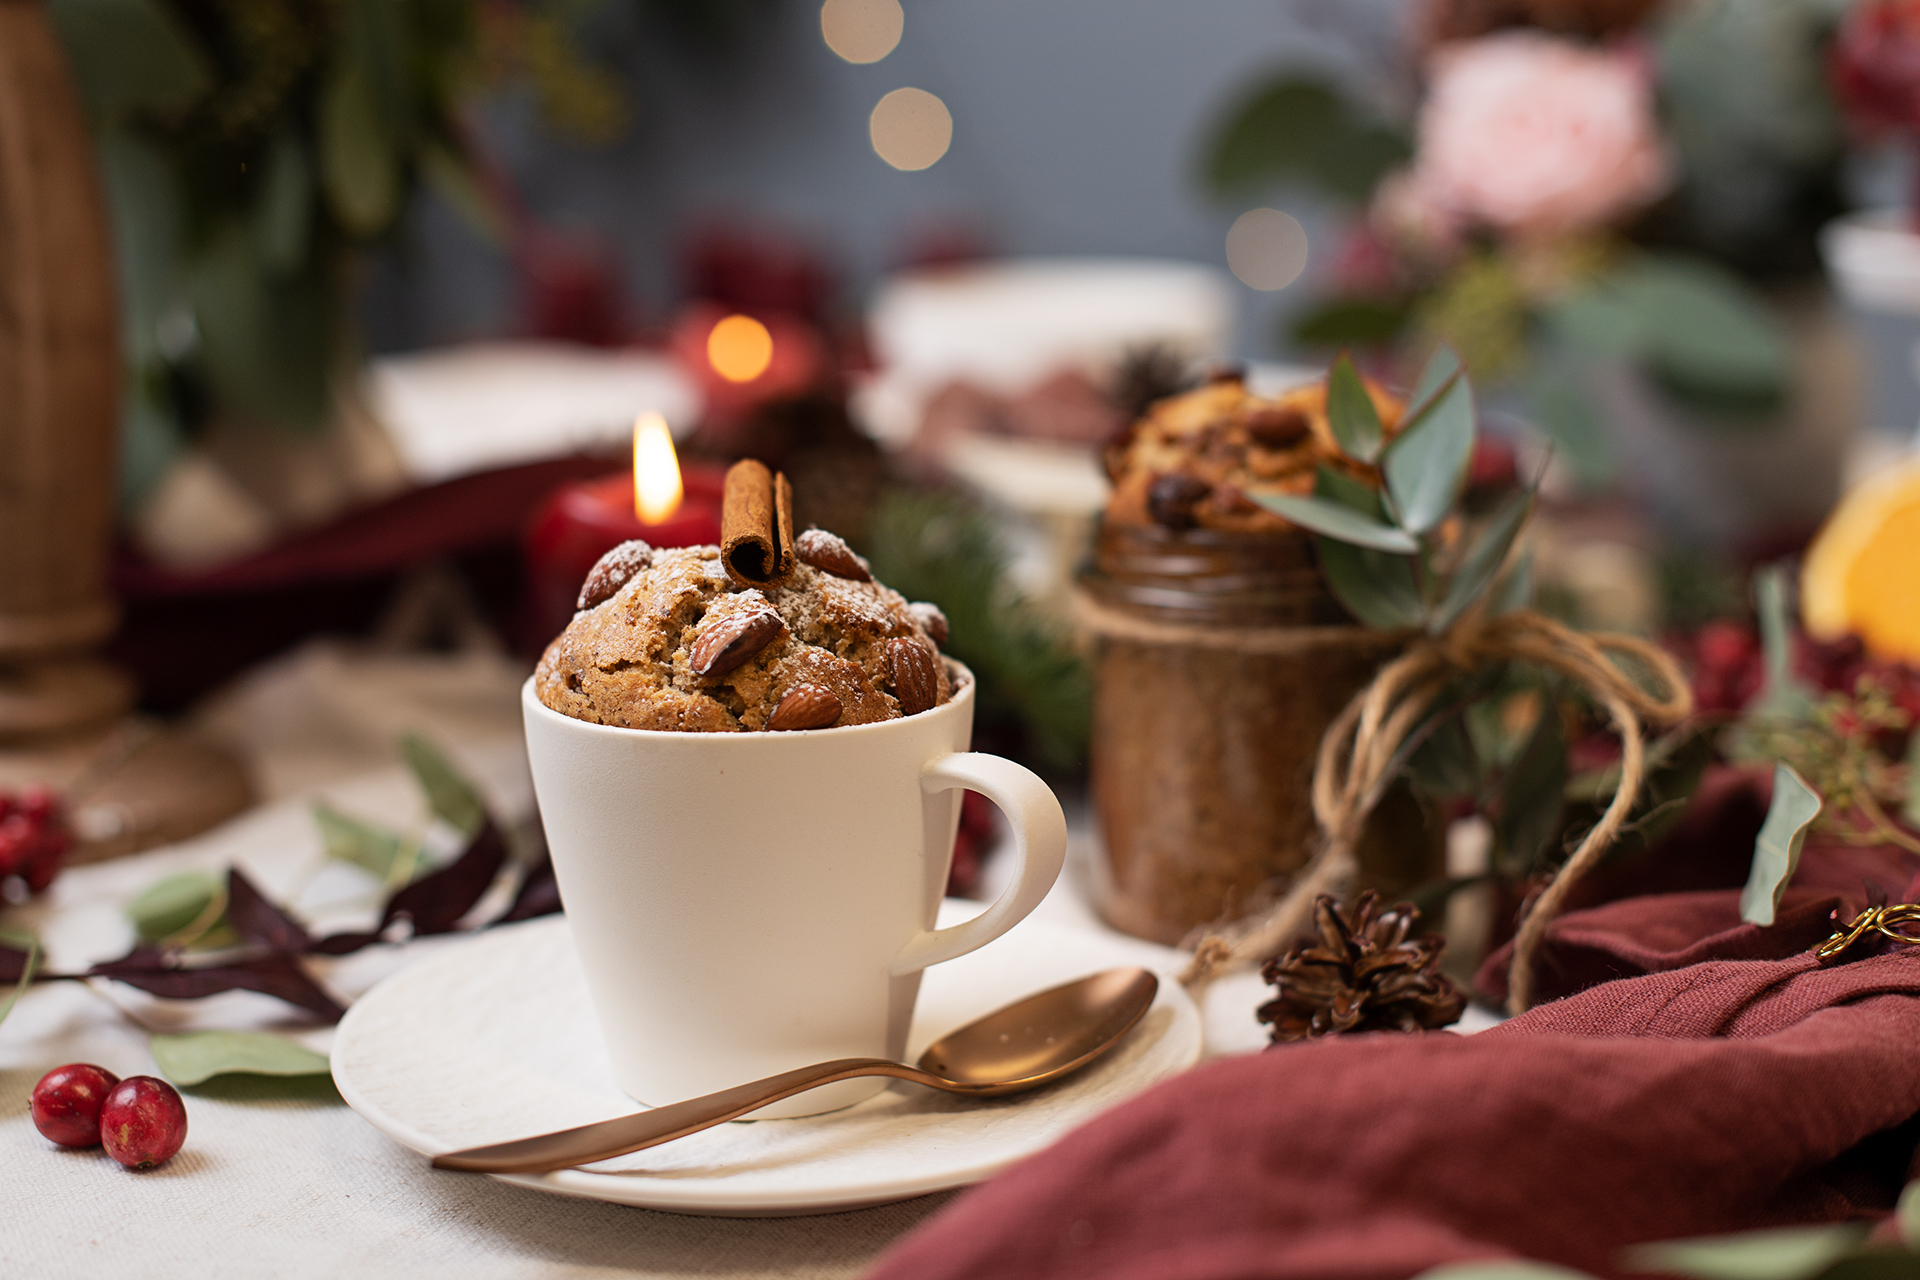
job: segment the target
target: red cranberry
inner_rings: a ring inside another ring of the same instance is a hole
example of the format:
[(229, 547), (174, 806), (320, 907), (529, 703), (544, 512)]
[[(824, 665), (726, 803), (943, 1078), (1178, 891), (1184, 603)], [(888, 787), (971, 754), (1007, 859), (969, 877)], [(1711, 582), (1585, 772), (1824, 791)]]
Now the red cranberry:
[(64, 1146), (85, 1148), (101, 1143), (101, 1115), (104, 1101), (119, 1082), (118, 1077), (97, 1065), (77, 1063), (57, 1067), (41, 1078), (31, 1094), (30, 1109), (34, 1125), (47, 1139)]
[(163, 1163), (179, 1151), (187, 1134), (187, 1114), (178, 1092), (166, 1082), (151, 1076), (134, 1076), (120, 1082), (107, 1097), (100, 1114), (100, 1138), (109, 1156), (132, 1169), (148, 1169)]

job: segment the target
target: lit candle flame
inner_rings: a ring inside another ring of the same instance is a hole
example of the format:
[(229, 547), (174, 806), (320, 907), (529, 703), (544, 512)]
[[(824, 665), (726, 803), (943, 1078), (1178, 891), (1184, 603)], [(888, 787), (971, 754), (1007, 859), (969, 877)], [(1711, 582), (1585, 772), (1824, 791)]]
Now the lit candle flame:
[(643, 523), (658, 524), (672, 517), (681, 505), (684, 491), (681, 473), (671, 435), (665, 419), (659, 413), (646, 413), (637, 418), (634, 429), (633, 458), (635, 513)]
[(763, 374), (772, 363), (773, 339), (766, 326), (750, 316), (735, 314), (726, 317), (715, 324), (708, 337), (707, 352), (710, 365), (722, 377), (734, 383), (751, 382)]

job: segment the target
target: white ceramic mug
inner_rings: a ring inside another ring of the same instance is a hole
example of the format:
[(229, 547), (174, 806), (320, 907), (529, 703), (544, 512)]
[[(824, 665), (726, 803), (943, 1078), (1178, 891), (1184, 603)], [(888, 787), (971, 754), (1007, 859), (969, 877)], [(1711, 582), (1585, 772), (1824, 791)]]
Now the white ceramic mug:
[[(1048, 892), (1063, 863), (1067, 833), (1059, 802), (1039, 777), (1009, 760), (969, 751), (975, 685), (955, 663), (958, 687), (950, 702), (916, 715), (879, 723), (800, 732), (686, 733), (635, 730), (576, 721), (541, 704), (529, 679), (522, 698), (533, 778), (559, 887), (618, 1085), (638, 1101), (658, 1106), (830, 1058), (902, 1056), (922, 968), (985, 945), (1026, 916)], [(946, 884), (962, 788), (988, 795), (1010, 819), (1016, 865), (1010, 887), (981, 915), (954, 928), (932, 928)], [(813, 1114), (853, 1104), (886, 1086), (884, 1078), (827, 1085), (761, 1109), (755, 1118)]]

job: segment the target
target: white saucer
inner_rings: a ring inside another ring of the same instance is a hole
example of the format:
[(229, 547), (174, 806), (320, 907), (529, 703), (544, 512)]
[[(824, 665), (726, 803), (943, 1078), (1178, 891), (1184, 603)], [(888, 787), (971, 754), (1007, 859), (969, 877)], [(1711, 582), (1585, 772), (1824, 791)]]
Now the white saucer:
[[(548, 1191), (682, 1213), (745, 1216), (795, 1215), (855, 1209), (973, 1183), (1046, 1146), (1094, 1114), (1194, 1064), (1201, 1050), (1201, 1021), (1192, 1003), (1165, 968), (1169, 950), (1115, 936), (1065, 928), (1030, 919), (981, 950), (927, 970), (909, 1042), (909, 1061), (937, 1036), (1021, 996), (1109, 967), (1138, 963), (1161, 972), (1160, 992), (1148, 1014), (1120, 1046), (1088, 1068), (1038, 1092), (997, 1099), (966, 1099), (902, 1082), (849, 1109), (813, 1117), (732, 1123), (592, 1167), (539, 1175), (502, 1175), (502, 1180)], [(629, 1114), (635, 1106), (613, 1083), (564, 917), (553, 917), (491, 931), (401, 971), (356, 1001), (339, 1026), (332, 1050), (333, 1077), (345, 1101), (383, 1133), (429, 1155)], [(940, 912), (943, 927), (977, 911), (980, 904), (948, 902)]]

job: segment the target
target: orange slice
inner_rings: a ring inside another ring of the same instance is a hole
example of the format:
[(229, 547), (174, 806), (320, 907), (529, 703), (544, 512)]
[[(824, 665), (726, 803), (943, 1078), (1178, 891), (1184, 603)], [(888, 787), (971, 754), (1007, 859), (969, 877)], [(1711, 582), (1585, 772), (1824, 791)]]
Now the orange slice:
[(1894, 465), (1856, 486), (1843, 499), (1812, 542), (1803, 566), (1801, 588), (1803, 620), (1809, 633), (1824, 640), (1857, 634), (1875, 656), (1920, 664), (1920, 458)]

